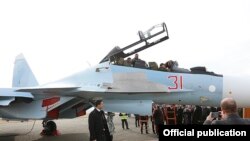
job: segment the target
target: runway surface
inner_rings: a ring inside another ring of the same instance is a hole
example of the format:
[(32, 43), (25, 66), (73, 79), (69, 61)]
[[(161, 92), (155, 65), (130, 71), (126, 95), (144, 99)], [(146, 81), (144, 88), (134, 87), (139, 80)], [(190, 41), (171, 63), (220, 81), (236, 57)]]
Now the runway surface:
[[(89, 140), (88, 119), (88, 115), (85, 115), (85, 116), (73, 119), (67, 119), (55, 120), (56, 123), (59, 131), (60, 131), (61, 135), (60, 136), (46, 137), (39, 135), (42, 130), (42, 122), (41, 120), (33, 121), (26, 121), (22, 122), (12, 121), (8, 122), (0, 120), (0, 141), (87, 141)], [(140, 129), (141, 128), (135, 127), (135, 120), (133, 116), (128, 119), (129, 127), (131, 129), (125, 130), (122, 129), (120, 117), (117, 113), (115, 117), (114, 116), (114, 120), (115, 128), (114, 141), (157, 141), (158, 139), (157, 137), (154, 133), (153, 135), (151, 123), (149, 120), (149, 134), (145, 134), (145, 130), (144, 129), (144, 134), (141, 134)]]

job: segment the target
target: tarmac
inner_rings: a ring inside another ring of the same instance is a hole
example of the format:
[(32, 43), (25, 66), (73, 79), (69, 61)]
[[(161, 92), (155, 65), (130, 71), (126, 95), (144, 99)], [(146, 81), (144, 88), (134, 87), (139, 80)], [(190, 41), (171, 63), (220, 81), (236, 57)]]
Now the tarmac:
[[(61, 134), (58, 136), (41, 136), (40, 134), (43, 128), (41, 120), (19, 122), (21, 121), (11, 121), (7, 122), (0, 119), (0, 141), (89, 141), (88, 119), (88, 115), (72, 119), (65, 119), (53, 120), (57, 123), (57, 128)], [(114, 116), (115, 133), (113, 137), (113, 141), (158, 141), (157, 135), (153, 134), (151, 121), (149, 119), (149, 134), (145, 134), (145, 127), (144, 130), (144, 134), (141, 134), (140, 127), (135, 127), (135, 118), (132, 116), (128, 118), (129, 128), (124, 130), (122, 128), (121, 121), (118, 113)]]

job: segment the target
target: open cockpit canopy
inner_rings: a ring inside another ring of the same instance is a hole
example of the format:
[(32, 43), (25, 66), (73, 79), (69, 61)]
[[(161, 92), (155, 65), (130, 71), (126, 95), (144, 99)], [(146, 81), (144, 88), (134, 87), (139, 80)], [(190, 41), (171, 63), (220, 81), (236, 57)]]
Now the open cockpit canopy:
[[(168, 32), (167, 28), (165, 23), (161, 23), (163, 24), (159, 24), (152, 27), (146, 31), (145, 32), (139, 31), (138, 30), (138, 34), (140, 38), (140, 40), (129, 45), (123, 48), (118, 47), (118, 46), (113, 48), (100, 62), (100, 63), (108, 61), (112, 62), (116, 60), (118, 58), (125, 58), (129, 56), (139, 52), (150, 47), (155, 45), (168, 39), (169, 39)], [(144, 45), (137, 47), (133, 50), (127, 53), (125, 53), (125, 50), (127, 50), (140, 44), (141, 44), (144, 43)]]

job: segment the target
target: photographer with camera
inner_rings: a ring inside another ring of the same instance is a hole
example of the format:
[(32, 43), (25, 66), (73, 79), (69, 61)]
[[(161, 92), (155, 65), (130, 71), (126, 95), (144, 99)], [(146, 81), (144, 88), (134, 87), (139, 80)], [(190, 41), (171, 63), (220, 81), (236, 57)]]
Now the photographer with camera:
[[(220, 107), (221, 105), (221, 112), (210, 112), (210, 113), (207, 117), (204, 123), (202, 124), (207, 125), (237, 125), (250, 124), (250, 121), (246, 119), (241, 118), (238, 114), (237, 111), (237, 105), (235, 100), (231, 98), (224, 98), (221, 102)], [(221, 117), (221, 118), (219, 121), (218, 119)]]

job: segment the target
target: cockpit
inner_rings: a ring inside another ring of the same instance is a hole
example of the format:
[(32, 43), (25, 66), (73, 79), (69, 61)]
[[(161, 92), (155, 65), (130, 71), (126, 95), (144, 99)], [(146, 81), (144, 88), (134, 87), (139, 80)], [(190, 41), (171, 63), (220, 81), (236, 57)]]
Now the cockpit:
[[(205, 67), (195, 67), (188, 69), (184, 68), (180, 68), (178, 62), (173, 60), (166, 60), (166, 62), (159, 63), (155, 62), (148, 62), (139, 58), (139, 56), (138, 52), (139, 52), (153, 46), (162, 42), (169, 39), (169, 37), (167, 27), (165, 23), (164, 23), (153, 26), (153, 27), (144, 32), (140, 31), (138, 31), (138, 33), (140, 40), (133, 43), (125, 47), (121, 48), (118, 46), (114, 47), (100, 62), (101, 63), (109, 61), (111, 63), (115, 65), (118, 65), (126, 67), (131, 67), (144, 69), (148, 69), (156, 71), (163, 71), (170, 72), (183, 73), (204, 74), (219, 76), (223, 76), (212, 72), (207, 71)], [(126, 54), (125, 51), (132, 48), (136, 48)], [(130, 56), (135, 55), (133, 58)]]

